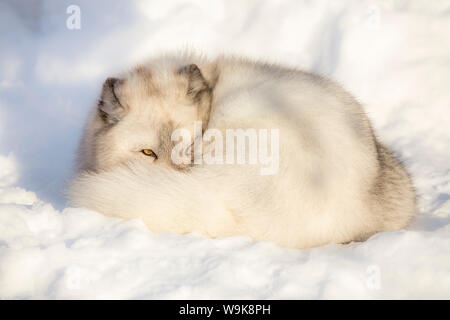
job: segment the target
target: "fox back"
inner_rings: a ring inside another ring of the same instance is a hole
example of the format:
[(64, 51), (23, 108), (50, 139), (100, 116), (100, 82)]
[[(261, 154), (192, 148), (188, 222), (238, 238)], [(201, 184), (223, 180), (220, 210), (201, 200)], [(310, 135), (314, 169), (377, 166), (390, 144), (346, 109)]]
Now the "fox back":
[[(69, 189), (69, 197), (75, 205), (89, 208), (111, 216), (142, 219), (153, 232), (197, 232), (209, 237), (247, 235), (256, 240), (269, 240), (286, 247), (305, 248), (327, 244), (364, 240), (376, 232), (397, 230), (407, 226), (415, 213), (415, 196), (410, 177), (400, 161), (377, 139), (361, 105), (337, 84), (322, 77), (298, 70), (237, 57), (221, 56), (212, 60), (193, 54), (176, 54), (154, 58), (128, 72), (105, 80), (99, 100), (86, 125), (78, 155), (79, 170)], [(208, 152), (207, 145), (215, 141), (214, 154), (233, 151), (233, 157), (241, 146), (244, 150), (243, 163), (220, 161), (209, 163), (194, 160), (195, 151), (190, 162), (174, 162), (174, 150), (181, 150), (183, 154), (195, 147), (200, 139), (200, 157)], [(259, 141), (254, 145), (258, 160), (266, 153), (273, 155), (272, 164), (265, 161), (252, 163), (251, 139), (267, 138), (268, 133), (275, 132), (265, 145)], [(245, 133), (239, 145), (239, 137), (229, 144), (229, 132)], [(174, 133), (182, 130), (190, 137), (185, 140), (174, 139)], [(271, 174), (260, 174), (269, 164), (275, 169)]]

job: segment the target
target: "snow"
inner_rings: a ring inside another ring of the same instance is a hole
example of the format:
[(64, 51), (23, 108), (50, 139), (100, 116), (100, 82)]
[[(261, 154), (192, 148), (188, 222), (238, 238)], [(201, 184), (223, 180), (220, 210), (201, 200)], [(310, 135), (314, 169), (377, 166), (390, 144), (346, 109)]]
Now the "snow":
[[(298, 0), (276, 1), (120, 1), (76, 1), (81, 10), (81, 29), (69, 30), (66, 25), (68, 1), (13, 1), (0, 3), (0, 201), (0, 298), (14, 299), (99, 298), (129, 299), (178, 298), (262, 298), (311, 299), (350, 298), (369, 299), (392, 298), (450, 298), (450, 103), (450, 5), (448, 1), (303, 1)], [(378, 234), (363, 243), (333, 245), (307, 250), (282, 249), (269, 242), (254, 243), (246, 236), (210, 240), (199, 235), (155, 234), (148, 231), (141, 221), (109, 218), (88, 210), (68, 207), (63, 193), (66, 182), (72, 173), (73, 157), (85, 116), (97, 97), (104, 78), (137, 62), (154, 53), (188, 46), (198, 48), (211, 55), (223, 52), (240, 54), (298, 67), (325, 75), (339, 82), (363, 103), (380, 138), (392, 147), (412, 172), (419, 197), (419, 212), (416, 220), (407, 230)]]

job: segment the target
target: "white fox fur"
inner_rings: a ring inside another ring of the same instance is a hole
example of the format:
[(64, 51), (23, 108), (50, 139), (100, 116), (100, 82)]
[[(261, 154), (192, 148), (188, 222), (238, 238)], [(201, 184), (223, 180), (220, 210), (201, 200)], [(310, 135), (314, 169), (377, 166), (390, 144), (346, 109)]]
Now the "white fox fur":
[[(204, 57), (188, 54), (157, 57), (118, 78), (105, 81), (100, 103), (95, 109), (86, 127), (79, 151), (79, 175), (73, 180), (69, 189), (69, 198), (74, 205), (89, 208), (110, 216), (142, 219), (151, 231), (184, 233), (197, 232), (210, 237), (249, 235), (255, 240), (270, 240), (283, 247), (306, 248), (327, 244), (364, 240), (376, 232), (397, 230), (407, 226), (415, 213), (415, 196), (410, 178), (400, 162), (376, 139), (368, 119), (359, 103), (338, 85), (321, 77), (297, 70), (257, 62), (242, 58), (222, 56), (210, 61)], [(211, 128), (218, 130), (256, 128), (279, 129), (279, 171), (273, 175), (260, 175), (259, 165), (196, 165), (181, 167), (171, 163), (170, 152), (174, 144), (170, 139), (171, 131), (180, 128), (192, 129), (195, 120), (202, 120), (205, 130)], [(147, 148), (156, 152), (158, 159), (143, 155), (140, 151)]]

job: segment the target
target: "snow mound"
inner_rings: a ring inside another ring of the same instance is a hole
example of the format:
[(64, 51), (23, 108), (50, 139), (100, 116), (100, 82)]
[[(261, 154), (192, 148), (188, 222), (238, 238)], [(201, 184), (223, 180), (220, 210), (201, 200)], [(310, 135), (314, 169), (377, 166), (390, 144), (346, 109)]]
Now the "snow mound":
[[(450, 4), (446, 1), (423, 2), (402, 0), (385, 2), (365, 1), (247, 1), (181, 1), (78, 1), (81, 12), (81, 29), (67, 30), (67, 3), (51, 1), (17, 1), (0, 4), (0, 154), (0, 298), (74, 298), (199, 299), (222, 298), (228, 299), (393, 298), (450, 298), (450, 128), (448, 84), (450, 80)], [(210, 240), (199, 235), (155, 234), (148, 231), (141, 221), (109, 218), (88, 210), (66, 207), (63, 190), (71, 172), (73, 153), (87, 112), (97, 97), (104, 78), (141, 60), (153, 53), (187, 45), (197, 47), (210, 54), (224, 52), (241, 54), (298, 67), (325, 75), (340, 82), (364, 104), (378, 134), (405, 162), (413, 176), (419, 199), (419, 211), (416, 221), (406, 230), (375, 235), (366, 242), (327, 246), (308, 250), (283, 249), (269, 242), (254, 243), (246, 236)]]

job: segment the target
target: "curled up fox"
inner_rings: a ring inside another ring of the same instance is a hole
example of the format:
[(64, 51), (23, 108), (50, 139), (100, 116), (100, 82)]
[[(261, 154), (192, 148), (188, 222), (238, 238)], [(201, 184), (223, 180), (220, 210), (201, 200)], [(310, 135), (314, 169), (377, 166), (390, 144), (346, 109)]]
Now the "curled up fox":
[(124, 218), (141, 218), (153, 232), (199, 233), (212, 238), (246, 234), (256, 241), (267, 240), (284, 247), (306, 248), (329, 244), (364, 240), (377, 232), (398, 230), (406, 227), (415, 214), (415, 196), (410, 177), (401, 163), (375, 136), (371, 125), (360, 104), (337, 84), (317, 75), (281, 66), (254, 61), (240, 57), (220, 56), (212, 60), (200, 55), (181, 53), (156, 57), (125, 73), (109, 78), (104, 82), (100, 98), (86, 125), (78, 153), (78, 174), (71, 182), (68, 192), (69, 199), (74, 205), (91, 209), (109, 216)]

